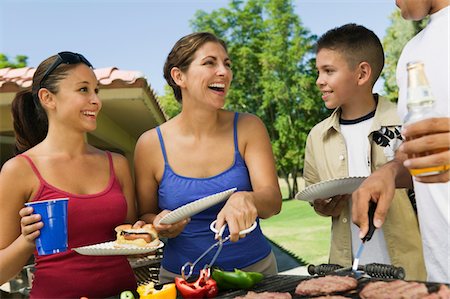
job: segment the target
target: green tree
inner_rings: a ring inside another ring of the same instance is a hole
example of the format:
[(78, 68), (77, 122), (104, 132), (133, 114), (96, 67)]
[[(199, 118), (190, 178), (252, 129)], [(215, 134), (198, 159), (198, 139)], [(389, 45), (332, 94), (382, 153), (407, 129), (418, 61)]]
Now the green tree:
[(178, 114), (181, 110), (181, 104), (176, 100), (171, 87), (167, 84), (164, 87), (164, 94), (165, 95), (157, 97), (159, 102), (166, 114), (169, 118), (172, 118)]
[(384, 90), (387, 98), (396, 102), (398, 98), (398, 89), (396, 81), (396, 66), (402, 50), (406, 43), (415, 35), (426, 26), (428, 19), (423, 20), (418, 22), (405, 20), (401, 17), (400, 10), (396, 10), (390, 15), (391, 25), (387, 28), (386, 35), (383, 40), (383, 46), (385, 50), (385, 54), (386, 58), (384, 70), (381, 76), (384, 80)]
[(198, 11), (191, 23), (194, 31), (207, 31), (215, 33), (226, 41), (231, 59), (234, 76), (226, 107), (232, 110), (254, 113), (260, 117), (266, 125), (271, 139), (279, 176), (283, 177), (288, 184), (290, 199), (298, 192), (297, 180), (291, 185), (288, 177), (296, 178), (302, 173), (303, 165), (304, 147), (307, 135), (313, 125), (325, 118), (328, 113), (323, 104), (315, 84), (316, 75), (313, 48), (316, 37), (303, 27), (299, 18), (294, 12), (293, 0), (232, 0), (229, 4), (229, 8), (222, 8), (210, 13)]
[(24, 67), (27, 65), (27, 61), (28, 57), (23, 55), (17, 55), (15, 58), (15, 62), (9, 60), (7, 56), (5, 54), (1, 53), (0, 53), (0, 68), (9, 68), (7, 67), (14, 68), (19, 68)]

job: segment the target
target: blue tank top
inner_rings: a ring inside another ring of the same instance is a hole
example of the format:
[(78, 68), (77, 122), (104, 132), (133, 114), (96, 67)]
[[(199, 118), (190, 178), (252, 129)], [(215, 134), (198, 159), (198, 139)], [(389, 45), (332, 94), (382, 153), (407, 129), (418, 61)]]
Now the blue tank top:
[[(162, 135), (159, 126), (157, 130), (165, 163), (165, 167), (158, 191), (160, 209), (174, 210), (181, 206), (206, 196), (236, 187), (237, 191), (253, 191), (247, 167), (238, 149), (237, 128), (238, 112), (234, 118), (234, 163), (230, 168), (219, 174), (206, 178), (191, 178), (176, 174), (169, 165)], [(164, 253), (162, 265), (166, 270), (180, 274), (182, 266), (187, 262), (193, 262), (206, 250), (215, 243), (214, 234), (209, 228), (211, 222), (215, 220), (219, 211), (223, 208), (225, 201), (193, 216), (181, 234), (174, 238), (170, 238), (164, 248)], [(256, 229), (245, 237), (237, 242), (228, 241), (223, 244), (223, 248), (216, 261), (215, 265), (229, 271), (235, 268), (243, 268), (251, 265), (268, 256), (271, 251), (270, 245), (263, 235), (257, 218), (258, 224)], [(200, 269), (211, 260), (216, 251), (212, 250), (208, 255), (204, 257), (194, 269), (194, 273), (198, 275)], [(224, 236), (229, 234), (226, 230)]]

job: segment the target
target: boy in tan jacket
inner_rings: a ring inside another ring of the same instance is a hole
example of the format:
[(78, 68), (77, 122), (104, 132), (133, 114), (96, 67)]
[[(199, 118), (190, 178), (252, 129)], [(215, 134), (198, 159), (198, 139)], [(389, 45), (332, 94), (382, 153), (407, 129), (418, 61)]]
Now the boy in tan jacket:
[[(322, 98), (327, 109), (334, 109), (332, 115), (315, 126), (308, 135), (305, 154), (304, 177), (307, 185), (335, 178), (366, 176), (394, 157), (395, 151), (401, 142), (400, 129), (401, 121), (397, 115), (396, 105), (371, 92), (384, 66), (384, 53), (380, 40), (373, 32), (362, 26), (354, 24), (348, 24), (328, 31), (317, 42), (316, 67), (318, 71), (317, 85), (322, 93)], [(360, 265), (372, 263), (391, 264), (405, 269), (406, 278), (412, 280), (425, 280), (426, 276), (419, 230), (416, 215), (405, 190), (397, 190), (396, 195), (383, 228), (376, 230), (371, 240), (367, 243), (360, 259)], [(350, 267), (360, 242), (359, 228), (352, 223), (351, 208), (351, 196), (349, 194), (314, 200), (314, 208), (319, 215), (332, 217), (332, 236), (329, 263)]]

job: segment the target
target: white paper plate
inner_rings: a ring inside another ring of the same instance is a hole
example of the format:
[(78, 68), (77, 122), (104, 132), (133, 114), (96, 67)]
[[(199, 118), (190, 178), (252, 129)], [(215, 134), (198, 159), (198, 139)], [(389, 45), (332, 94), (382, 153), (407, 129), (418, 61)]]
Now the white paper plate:
[(204, 197), (195, 201), (180, 207), (174, 210), (162, 217), (159, 223), (164, 224), (171, 224), (175, 223), (192, 216), (218, 203), (228, 199), (238, 188), (232, 188), (219, 193)]
[(341, 178), (324, 181), (311, 185), (302, 191), (296, 194), (295, 199), (313, 202), (317, 199), (330, 198), (337, 195), (350, 194), (355, 191), (366, 178), (367, 177), (348, 177), (344, 178)]
[(143, 254), (152, 252), (164, 246), (164, 243), (160, 241), (156, 246), (152, 247), (141, 247), (129, 245), (118, 245), (113, 241), (108, 242), (75, 248), (72, 249), (80, 254), (85, 255), (94, 255), (98, 256), (107, 255), (126, 255)]

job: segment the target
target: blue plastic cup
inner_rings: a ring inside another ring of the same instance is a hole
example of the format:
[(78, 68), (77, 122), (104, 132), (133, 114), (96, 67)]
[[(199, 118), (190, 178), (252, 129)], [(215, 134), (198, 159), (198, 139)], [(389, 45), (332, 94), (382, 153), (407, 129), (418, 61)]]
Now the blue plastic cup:
[(41, 221), (45, 224), (40, 230), (40, 235), (35, 241), (37, 250), (39, 255), (47, 255), (66, 251), (68, 246), (67, 229), (67, 211), (68, 197), (48, 200), (31, 202), (25, 203), (26, 206), (32, 206), (34, 210), (33, 213), (41, 215)]

